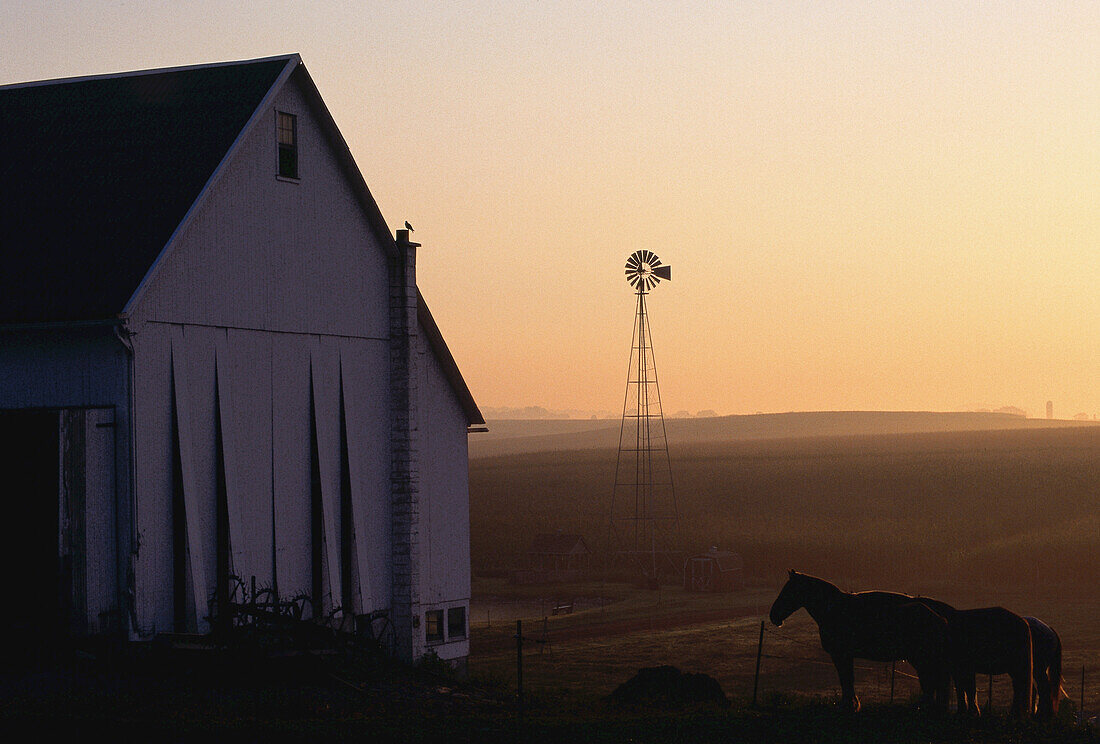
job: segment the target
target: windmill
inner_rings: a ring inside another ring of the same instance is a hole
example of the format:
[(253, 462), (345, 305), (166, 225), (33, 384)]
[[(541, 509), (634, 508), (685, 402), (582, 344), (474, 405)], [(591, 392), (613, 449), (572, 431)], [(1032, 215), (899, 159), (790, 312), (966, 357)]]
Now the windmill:
[(610, 513), (609, 540), (614, 559), (619, 566), (639, 575), (650, 588), (656, 588), (662, 574), (678, 572), (678, 519), (665, 426), (646, 306), (647, 294), (662, 281), (671, 279), (671, 271), (652, 251), (640, 250), (630, 255), (625, 264), (626, 279), (635, 291), (637, 302)]

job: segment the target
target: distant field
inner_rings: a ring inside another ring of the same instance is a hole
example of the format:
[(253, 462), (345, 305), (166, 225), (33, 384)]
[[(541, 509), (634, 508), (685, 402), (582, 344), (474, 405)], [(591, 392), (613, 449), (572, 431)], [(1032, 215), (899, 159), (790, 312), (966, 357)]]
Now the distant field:
[[(683, 445), (673, 442), (671, 452), (683, 545), (690, 552), (716, 545), (743, 553), (750, 572), (770, 577), (790, 567), (858, 583), (886, 580), (912, 591), (959, 584), (1034, 586), (1051, 583), (1092, 590), (1100, 575), (1100, 427), (852, 436)], [(604, 546), (615, 452), (613, 448), (477, 458), (470, 463), (472, 564), (475, 572), (512, 568), (523, 558), (533, 533), (558, 530), (581, 533), (596, 551)]]
[[(666, 421), (669, 441), (680, 445), (751, 440), (835, 436), (1056, 428), (1097, 426), (1097, 422), (1035, 419), (999, 413), (941, 412), (855, 412), (806, 412), (728, 416), (708, 418), (670, 419)], [(489, 431), (470, 437), (471, 458), (511, 454), (614, 447), (618, 444), (620, 421), (607, 419), (555, 420), (504, 420), (488, 422)]]
[[(634, 594), (632, 602), (593, 607), (574, 619), (550, 618), (549, 629), (620, 615), (653, 617), (652, 628), (611, 635), (559, 636), (553, 655), (532, 660), (531, 678), (553, 695), (605, 695), (639, 666), (670, 662), (713, 674), (740, 700), (751, 694), (751, 664), (761, 615), (790, 567), (822, 576), (849, 590), (882, 588), (937, 597), (961, 607), (1000, 605), (1045, 619), (1064, 636), (1067, 689), (1078, 698), (1081, 668), (1090, 669), (1085, 705), (1095, 713), (1100, 702), (1100, 546), (1100, 427), (1086, 426), (744, 439), (720, 442), (682, 442), (669, 435), (684, 551), (705, 551), (711, 544), (741, 552), (757, 587), (751, 594), (699, 599), (668, 585), (660, 596)], [(502, 576), (522, 562), (535, 532), (579, 532), (597, 552), (606, 545), (608, 501), (616, 451), (613, 446), (480, 457), (471, 460), (471, 534), (475, 608), (487, 592), (505, 593)], [(783, 659), (765, 659), (765, 678), (771, 693), (832, 695), (836, 676), (819, 651), (812, 623), (802, 612), (778, 634), (769, 629), (765, 642)], [(475, 610), (471, 667), (505, 679), (510, 668), (506, 626), (486, 628)], [(537, 614), (533, 600), (551, 601), (574, 590), (569, 587), (525, 588), (528, 616)], [(883, 669), (867, 668), (861, 685), (873, 701), (888, 695)], [(714, 604), (743, 610), (718, 620), (706, 620)], [(909, 682), (901, 682), (898, 695), (908, 694)], [(995, 700), (1007, 681), (995, 686)], [(587, 584), (586, 596), (600, 595)]]

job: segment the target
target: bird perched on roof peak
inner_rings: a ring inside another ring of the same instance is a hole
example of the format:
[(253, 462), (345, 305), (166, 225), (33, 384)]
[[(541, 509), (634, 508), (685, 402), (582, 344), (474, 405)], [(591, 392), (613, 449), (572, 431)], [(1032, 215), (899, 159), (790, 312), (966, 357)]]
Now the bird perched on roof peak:
[(415, 231), (414, 230), (410, 223), (406, 220), (404, 223), (405, 228), (411, 232)]

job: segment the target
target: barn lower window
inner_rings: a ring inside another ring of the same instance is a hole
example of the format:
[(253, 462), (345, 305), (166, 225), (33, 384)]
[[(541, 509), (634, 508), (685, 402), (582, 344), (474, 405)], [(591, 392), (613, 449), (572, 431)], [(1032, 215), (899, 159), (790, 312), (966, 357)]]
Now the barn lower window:
[(425, 613), (426, 642), (430, 643), (436, 643), (444, 641), (443, 610), (432, 610)]
[(466, 607), (454, 607), (447, 610), (447, 622), (448, 620), (447, 635), (448, 639), (462, 639), (466, 637)]

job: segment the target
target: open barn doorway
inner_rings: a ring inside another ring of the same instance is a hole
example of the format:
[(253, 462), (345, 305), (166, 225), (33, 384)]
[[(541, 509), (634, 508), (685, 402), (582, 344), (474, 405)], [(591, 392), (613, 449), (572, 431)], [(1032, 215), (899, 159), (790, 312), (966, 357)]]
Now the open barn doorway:
[(60, 629), (62, 604), (59, 558), (60, 428), (59, 411), (0, 411), (0, 569), (0, 642), (9, 660), (13, 654), (26, 659), (45, 647)]
[(119, 634), (122, 630), (117, 582), (117, 517), (114, 408), (0, 410), (0, 666), (44, 660), (68, 640), (93, 635)]

